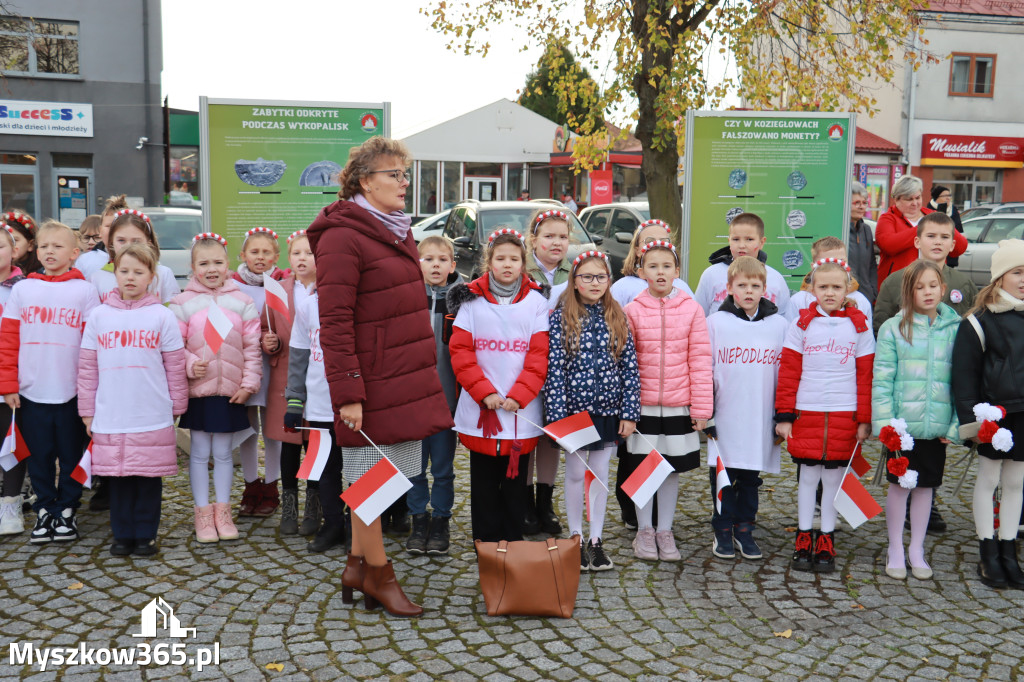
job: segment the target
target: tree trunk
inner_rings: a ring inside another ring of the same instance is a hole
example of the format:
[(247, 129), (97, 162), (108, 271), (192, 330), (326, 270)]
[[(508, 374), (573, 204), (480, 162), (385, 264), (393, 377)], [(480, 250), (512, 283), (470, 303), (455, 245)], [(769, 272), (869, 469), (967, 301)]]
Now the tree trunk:
[(640, 68), (634, 78), (634, 87), (638, 100), (638, 120), (636, 134), (642, 145), (642, 169), (646, 181), (651, 217), (664, 220), (671, 226), (673, 242), (680, 246), (682, 215), (677, 179), (678, 147), (675, 129), (671, 122), (663, 122), (659, 130), (659, 121), (664, 117), (659, 111), (662, 92), (662, 78), (652, 79), (651, 75), (659, 66), (663, 74), (671, 73), (673, 48), (654, 44), (646, 22), (649, 12), (670, 12), (671, 3), (664, 0), (634, 0), (632, 30), (642, 54)]

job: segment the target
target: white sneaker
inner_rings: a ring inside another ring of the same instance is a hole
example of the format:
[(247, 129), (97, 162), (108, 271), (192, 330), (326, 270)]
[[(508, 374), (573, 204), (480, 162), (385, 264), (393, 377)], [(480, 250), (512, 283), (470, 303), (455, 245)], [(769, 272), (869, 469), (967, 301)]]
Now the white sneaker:
[(20, 494), (16, 496), (6, 497), (0, 498), (0, 535), (13, 535), (23, 533), (25, 529), (23, 513), (22, 512), (22, 498)]

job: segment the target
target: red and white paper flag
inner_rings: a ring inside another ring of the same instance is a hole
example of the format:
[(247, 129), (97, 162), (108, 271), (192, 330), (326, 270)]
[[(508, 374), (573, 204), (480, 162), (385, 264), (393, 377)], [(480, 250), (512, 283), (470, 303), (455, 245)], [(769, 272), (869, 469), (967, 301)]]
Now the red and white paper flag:
[(852, 528), (856, 528), (882, 512), (882, 508), (866, 489), (854, 473), (847, 472), (837, 493), (834, 502), (835, 507)]
[(600, 436), (590, 417), (589, 413), (583, 411), (547, 425), (543, 430), (570, 454), (591, 443), (600, 440)]
[[(731, 485), (731, 482), (728, 476), (727, 471), (720, 453), (717, 448), (717, 444), (715, 444), (717, 453), (716, 464), (716, 492), (715, 501), (717, 512), (721, 515), (722, 505), (723, 489)], [(715, 439), (708, 439), (713, 443)]]
[(283, 316), (290, 322), (290, 315), (287, 294), (283, 286), (276, 280), (265, 272), (263, 278), (266, 306)]
[(88, 445), (84, 452), (80, 461), (71, 474), (71, 478), (86, 487), (91, 489), (92, 483), (92, 453), (93, 443), (91, 439)]
[(633, 473), (623, 482), (622, 489), (633, 501), (639, 507), (644, 507), (667, 477), (675, 470), (656, 449), (652, 449)]
[(207, 311), (207, 317), (203, 332), (204, 340), (214, 354), (218, 353), (223, 343), (227, 338), (232, 328), (232, 324), (221, 307), (214, 302), (209, 307)]
[(12, 414), (11, 423), (5, 438), (0, 446), (0, 465), (5, 471), (9, 471), (31, 455), (25, 444), (18, 427), (16, 423), (16, 410), (12, 410)]
[(366, 525), (370, 524), (404, 493), (412, 487), (411, 481), (403, 475), (387, 457), (382, 458), (362, 476), (353, 483), (341, 494), (341, 498)]
[(309, 438), (304, 459), (297, 474), (297, 478), (305, 480), (319, 481), (328, 459), (332, 443), (329, 430), (312, 428), (309, 431)]
[(860, 448), (856, 448), (851, 463), (851, 468), (858, 478), (860, 478), (871, 469), (871, 465), (865, 457), (864, 457)]

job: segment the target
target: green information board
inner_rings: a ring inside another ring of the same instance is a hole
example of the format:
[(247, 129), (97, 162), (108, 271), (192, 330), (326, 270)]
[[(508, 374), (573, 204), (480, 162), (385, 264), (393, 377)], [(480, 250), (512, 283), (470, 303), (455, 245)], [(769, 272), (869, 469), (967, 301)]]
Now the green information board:
[(206, 230), (219, 233), (227, 238), (232, 267), (236, 265), (244, 233), (253, 227), (264, 226), (277, 231), (282, 249), (279, 265), (287, 268), (285, 240), (295, 230), (307, 228), (322, 207), (335, 200), (338, 187), (337, 175), (347, 162), (350, 149), (377, 135), (390, 135), (390, 103), (345, 103), (221, 100), (200, 97), (201, 171), (204, 225)]
[(810, 270), (812, 243), (828, 234), (846, 240), (849, 228), (850, 197), (855, 145), (855, 115), (850, 113), (811, 112), (690, 111), (686, 118), (685, 185), (683, 221), (683, 277), (695, 289), (710, 253), (728, 244), (728, 223), (740, 212), (754, 212), (765, 221), (767, 242), (764, 248), (769, 264), (785, 277), (792, 290), (800, 289), (800, 278)]

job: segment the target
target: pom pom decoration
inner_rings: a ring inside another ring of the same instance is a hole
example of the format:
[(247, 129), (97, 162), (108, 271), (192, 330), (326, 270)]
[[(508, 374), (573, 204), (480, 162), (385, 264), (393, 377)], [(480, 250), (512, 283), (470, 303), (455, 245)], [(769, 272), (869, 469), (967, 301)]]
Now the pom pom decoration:
[(914, 449), (915, 442), (913, 437), (908, 433), (904, 433), (900, 435), (900, 442), (901, 444), (900, 449), (904, 451), (910, 451)]
[(902, 456), (898, 457), (890, 458), (887, 464), (887, 469), (890, 474), (898, 478), (906, 474), (909, 464), (909, 458)]
[(581, 253), (575, 258), (572, 264), (572, 272), (574, 273), (578, 266), (585, 260), (589, 258), (600, 258), (604, 259), (606, 266), (611, 272), (611, 268), (608, 256), (602, 252), (594, 250), (589, 250)]
[(991, 443), (994, 436), (999, 430), (998, 424), (994, 421), (983, 421), (979, 429), (978, 436), (979, 441), (985, 443)]
[(287, 239), (287, 243), (290, 244), (294, 240), (300, 237), (306, 236), (306, 229), (301, 229), (292, 233)]
[(555, 218), (569, 223), (569, 218), (567, 214), (560, 210), (549, 210), (539, 214), (535, 219), (534, 226), (538, 226), (543, 222), (549, 219)]
[(1002, 419), (1005, 415), (1005, 410), (1000, 406), (994, 406), (988, 403), (979, 403), (973, 407), (973, 413), (978, 421), (989, 421), (996, 422)]
[(656, 240), (644, 245), (639, 252), (641, 266), (644, 257), (651, 249), (662, 249), (669, 250), (672, 254), (677, 264), (679, 263), (679, 257), (675, 247), (670, 241), (664, 240)]
[(513, 235), (519, 242), (523, 243), (523, 234), (514, 229), (510, 228), (503, 228), (493, 232), (488, 238), (488, 243), (491, 244), (498, 236), (505, 235)]
[(902, 434), (906, 432), (908, 428), (907, 423), (904, 419), (900, 418), (894, 418), (890, 420), (890, 424), (898, 433)]
[(1013, 447), (1013, 439), (1012, 434), (1007, 428), (999, 428), (992, 437), (991, 442), (993, 448), (1002, 452), (1009, 452)]
[(215, 241), (225, 247), (227, 246), (227, 239), (218, 234), (210, 232), (200, 233), (193, 237), (191, 244), (191, 248), (194, 248), (198, 243), (209, 240)]
[(636, 228), (636, 232), (638, 233), (650, 226), (661, 226), (667, 233), (671, 233), (670, 225), (662, 220), (653, 218), (643, 222)]
[(250, 237), (259, 234), (267, 235), (276, 241), (278, 241), (278, 236), (276, 232), (266, 227), (259, 226), (251, 229), (246, 232), (246, 240)]
[(12, 221), (18, 222), (20, 224), (27, 230), (34, 233), (35, 227), (30, 218), (26, 215), (12, 211), (9, 211), (3, 214), (3, 218), (5, 222), (9, 223)]
[(918, 482), (918, 472), (914, 470), (907, 470), (904, 475), (897, 478), (900, 486), (905, 489), (912, 489), (916, 487)]
[(882, 428), (879, 434), (879, 440), (887, 449), (893, 452), (898, 452), (901, 448), (901, 438), (898, 432), (890, 425)]

